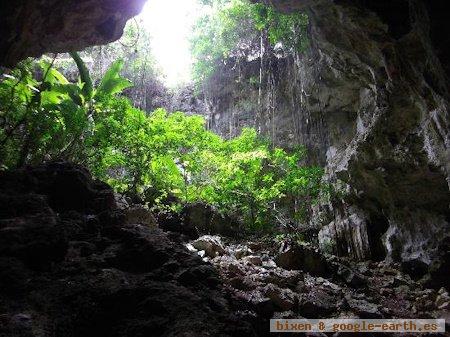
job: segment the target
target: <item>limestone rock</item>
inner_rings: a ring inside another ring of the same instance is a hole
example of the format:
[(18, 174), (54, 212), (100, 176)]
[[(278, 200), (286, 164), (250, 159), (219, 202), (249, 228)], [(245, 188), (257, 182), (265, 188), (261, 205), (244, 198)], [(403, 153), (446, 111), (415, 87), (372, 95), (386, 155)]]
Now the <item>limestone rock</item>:
[(363, 299), (357, 299), (350, 297), (346, 297), (347, 302), (350, 308), (360, 316), (360, 318), (381, 318), (382, 316), (377, 305), (369, 302)]
[(185, 219), (177, 213), (163, 211), (156, 213), (157, 220), (159, 227), (166, 231), (183, 234), (189, 239), (197, 239), (199, 236), (198, 230), (193, 226), (185, 222)]
[[(127, 225), (124, 210), (117, 210), (109, 206), (109, 188), (94, 182), (75, 165), (49, 164), (33, 168), (4, 172), (0, 172), (0, 196), (9, 195), (8, 204), (18, 205), (14, 210), (1, 209), (5, 205), (0, 203), (0, 296), (1, 300), (0, 335), (11, 337), (68, 335), (75, 336), (135, 336), (153, 334), (164, 336), (184, 335), (189, 336), (205, 336), (205, 331), (212, 335), (233, 336), (255, 336), (254, 330), (248, 321), (235, 315), (234, 302), (224, 297), (224, 288), (214, 268), (189, 251), (179, 242), (172, 241), (171, 236), (160, 229), (133, 222)], [(82, 201), (74, 199), (70, 191), (83, 192), (86, 199)], [(61, 187), (53, 185), (53, 179), (65, 183), (66, 193), (62, 193)], [(56, 195), (63, 199), (54, 200)]]
[(277, 266), (290, 270), (302, 270), (318, 276), (325, 275), (327, 274), (329, 267), (326, 260), (323, 255), (313, 248), (306, 245), (286, 244), (281, 250), (275, 260)]
[(151, 227), (157, 227), (157, 221), (155, 217), (152, 212), (145, 207), (140, 205), (136, 205), (132, 207), (124, 210), (127, 224), (139, 224)]
[(186, 224), (191, 227), (195, 227), (200, 233), (207, 234), (229, 236), (236, 236), (238, 229), (238, 224), (236, 220), (228, 216), (221, 215), (213, 206), (198, 202), (185, 205), (182, 212)]
[(277, 307), (283, 311), (288, 311), (292, 309), (296, 306), (297, 301), (297, 297), (293, 291), (289, 289), (283, 289), (276, 286), (272, 284), (268, 284), (264, 289), (264, 292), (267, 297), (270, 298), (275, 305)]
[(30, 56), (36, 57), (40, 56), (45, 52), (64, 52), (72, 50), (81, 50), (88, 46), (104, 44), (119, 39), (123, 32), (126, 21), (139, 13), (146, 0), (139, 0), (125, 1), (121, 0), (93, 1), (79, 1), (73, 0), (67, 1), (47, 0), (43, 1), (33, 0), (22, 0), (11, 3), (3, 3), (0, 7), (0, 20), (2, 24), (0, 28), (0, 65), (12, 66), (20, 60)]
[(254, 265), (260, 266), (262, 265), (262, 261), (260, 257), (258, 256), (250, 255), (243, 258), (243, 261), (248, 262)]
[(202, 250), (205, 251), (206, 255), (209, 257), (213, 258), (219, 255), (221, 255), (225, 254), (225, 250), (222, 245), (220, 237), (217, 236), (205, 235), (192, 242), (192, 246), (198, 250)]
[(323, 317), (330, 314), (336, 310), (335, 303), (332, 301), (330, 301), (330, 297), (327, 293), (322, 291), (319, 291), (312, 294), (300, 294), (299, 307), (298, 309), (301, 315), (310, 318), (316, 318)]

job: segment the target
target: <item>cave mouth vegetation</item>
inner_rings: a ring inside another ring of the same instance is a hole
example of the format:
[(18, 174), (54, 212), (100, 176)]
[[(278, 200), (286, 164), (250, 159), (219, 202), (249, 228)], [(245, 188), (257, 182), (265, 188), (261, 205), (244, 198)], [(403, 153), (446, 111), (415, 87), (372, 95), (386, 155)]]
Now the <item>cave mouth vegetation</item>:
[[(449, 271), (450, 251), (450, 137), (448, 51), (444, 32), (448, 30), (441, 0), (340, 1), (322, 0), (132, 0), (86, 1), (22, 0), (16, 3), (0, 4), (0, 278), (0, 337), (277, 336), (290, 328), (289, 319), (337, 321), (363, 319), (441, 320), (436, 336), (446, 336), (450, 319)], [(422, 331), (362, 331), (352, 325), (353, 335), (422, 336)], [(345, 336), (348, 332), (331, 325), (327, 331), (294, 331), (305, 336)]]

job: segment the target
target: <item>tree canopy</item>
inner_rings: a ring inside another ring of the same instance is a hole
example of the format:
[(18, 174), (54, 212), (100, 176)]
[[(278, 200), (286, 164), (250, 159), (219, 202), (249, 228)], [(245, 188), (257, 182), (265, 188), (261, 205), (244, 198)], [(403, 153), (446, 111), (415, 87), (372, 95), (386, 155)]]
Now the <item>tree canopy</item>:
[(194, 76), (197, 81), (201, 81), (211, 75), (218, 62), (225, 62), (235, 60), (247, 60), (261, 57), (265, 54), (271, 54), (277, 49), (284, 52), (301, 51), (305, 50), (308, 43), (306, 29), (308, 22), (308, 18), (306, 14), (299, 12), (288, 14), (284, 14), (277, 11), (272, 7), (259, 3), (251, 3), (247, 0), (208, 0), (202, 2), (211, 8), (206, 15), (200, 18), (194, 28), (193, 37), (191, 41), (192, 51), (195, 59), (194, 68)]

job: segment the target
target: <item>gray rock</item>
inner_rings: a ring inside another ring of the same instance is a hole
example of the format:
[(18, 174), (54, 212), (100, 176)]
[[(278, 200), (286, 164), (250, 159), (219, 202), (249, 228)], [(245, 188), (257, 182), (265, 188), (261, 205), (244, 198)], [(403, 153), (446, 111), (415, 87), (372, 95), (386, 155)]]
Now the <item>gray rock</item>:
[(200, 251), (205, 251), (206, 255), (209, 257), (213, 258), (217, 256), (225, 254), (225, 250), (221, 242), (221, 241), (220, 237), (216, 236), (204, 235), (191, 243), (194, 248)]
[(207, 234), (229, 236), (235, 236), (238, 232), (239, 228), (239, 224), (236, 219), (223, 215), (215, 208), (213, 206), (198, 202), (199, 203), (194, 203), (185, 205), (182, 212), (186, 225), (188, 226), (197, 228), (200, 233)]
[(340, 298), (333, 294), (321, 288), (309, 288), (309, 291), (306, 291), (300, 295), (299, 304), (298, 309), (300, 314), (308, 318), (316, 318), (325, 317), (330, 314), (337, 310), (337, 306)]
[(339, 265), (337, 269), (337, 275), (338, 275), (349, 285), (353, 287), (362, 287), (366, 285), (367, 281), (365, 277), (357, 272), (358, 271), (354, 270), (344, 265), (340, 264)]
[(356, 299), (349, 296), (348, 297), (347, 295), (346, 300), (349, 306), (354, 312), (358, 314), (360, 318), (382, 318), (382, 314), (380, 313), (379, 306), (373, 303), (371, 303), (363, 299)]
[(245, 262), (249, 262), (254, 265), (261, 266), (262, 264), (262, 262), (261, 257), (253, 255), (249, 255), (251, 256), (247, 256), (242, 259)]
[(324, 256), (319, 253), (318, 251), (311, 247), (306, 245), (300, 245), (292, 244), (281, 248), (280, 252), (275, 259), (275, 262), (279, 267), (290, 270), (302, 270), (317, 276), (324, 276), (328, 274), (329, 270), (329, 266)]
[(272, 284), (269, 284), (264, 287), (264, 295), (271, 299), (275, 306), (283, 311), (288, 311), (292, 309), (296, 306), (298, 300), (296, 294), (292, 290), (288, 289), (283, 289), (276, 286)]
[(147, 208), (140, 205), (136, 205), (124, 210), (125, 214), (125, 220), (126, 224), (139, 224), (151, 227), (158, 227), (157, 221), (155, 217), (151, 211)]

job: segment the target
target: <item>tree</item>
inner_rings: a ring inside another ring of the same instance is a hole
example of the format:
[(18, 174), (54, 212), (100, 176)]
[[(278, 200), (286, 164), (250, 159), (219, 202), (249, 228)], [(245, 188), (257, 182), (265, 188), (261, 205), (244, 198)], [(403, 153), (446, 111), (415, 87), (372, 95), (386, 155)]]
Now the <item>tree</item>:
[(262, 66), (264, 62), (263, 58), (272, 56), (275, 47), (285, 52), (302, 51), (306, 49), (308, 43), (306, 29), (308, 22), (307, 16), (302, 13), (284, 14), (276, 11), (273, 7), (258, 3), (254, 4), (246, 0), (210, 0), (203, 3), (211, 7), (209, 13), (199, 19), (195, 26), (191, 43), (192, 52), (195, 58), (194, 69), (195, 80), (200, 83), (212, 75), (218, 64), (229, 62), (234, 63), (245, 62), (252, 59), (260, 58)]

